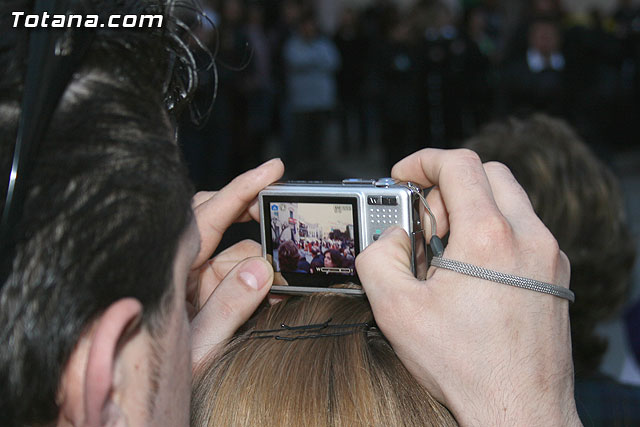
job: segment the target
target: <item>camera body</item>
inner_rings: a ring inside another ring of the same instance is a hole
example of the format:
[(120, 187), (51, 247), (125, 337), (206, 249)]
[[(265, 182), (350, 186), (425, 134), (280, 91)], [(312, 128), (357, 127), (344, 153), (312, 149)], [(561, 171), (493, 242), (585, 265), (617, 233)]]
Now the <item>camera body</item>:
[(272, 264), (275, 273), (272, 293), (301, 294), (316, 292), (334, 292), (356, 294), (365, 293), (360, 289), (335, 288), (331, 285), (349, 283), (360, 284), (354, 264), (355, 257), (390, 227), (399, 226), (406, 230), (412, 241), (412, 271), (416, 277), (424, 278), (426, 274), (426, 243), (422, 232), (420, 194), (420, 188), (410, 183), (399, 183), (390, 178), (375, 179), (346, 179), (341, 182), (297, 181), (273, 184), (259, 193), (262, 248), (263, 256)]

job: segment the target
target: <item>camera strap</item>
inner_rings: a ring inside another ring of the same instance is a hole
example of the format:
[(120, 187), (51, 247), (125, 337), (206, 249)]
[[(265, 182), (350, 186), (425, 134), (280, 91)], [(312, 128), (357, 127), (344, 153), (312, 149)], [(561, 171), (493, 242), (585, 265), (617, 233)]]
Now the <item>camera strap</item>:
[(431, 261), (431, 266), (447, 269), (462, 274), (507, 285), (521, 288), (551, 295), (566, 299), (573, 303), (575, 300), (575, 294), (570, 290), (563, 287), (519, 276), (503, 273), (466, 263), (441, 257), (434, 256)]
[(569, 289), (559, 286), (519, 276), (503, 273), (455, 260), (443, 258), (444, 248), (441, 240), (437, 235), (437, 230), (435, 217), (421, 191), (417, 192), (430, 218), (431, 226), (431, 236), (429, 244), (434, 255), (431, 261), (431, 266), (450, 270), (458, 273), (485, 280), (551, 295), (566, 299), (573, 303), (575, 300), (575, 294)]

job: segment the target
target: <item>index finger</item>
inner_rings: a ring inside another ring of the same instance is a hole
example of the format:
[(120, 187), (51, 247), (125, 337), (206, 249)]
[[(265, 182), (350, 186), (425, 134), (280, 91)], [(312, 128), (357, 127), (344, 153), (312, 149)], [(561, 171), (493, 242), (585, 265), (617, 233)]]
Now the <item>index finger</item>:
[[(260, 214), (258, 205), (257, 200), (253, 200), (250, 204), (247, 210), (237, 218), (235, 222), (246, 222), (252, 220), (259, 221)], [(201, 191), (192, 196), (192, 209), (196, 210), (195, 209), (202, 204), (207, 202), (213, 198), (219, 191)]]
[(246, 215), (249, 208), (255, 200), (259, 192), (265, 187), (281, 178), (284, 172), (284, 165), (280, 159), (273, 159), (258, 167), (242, 174), (237, 177), (222, 189), (195, 207), (194, 212), (201, 239), (201, 249), (192, 267), (197, 268), (211, 256), (219, 243), (223, 234), (230, 225)]
[(438, 186), (449, 216), (449, 224), (452, 231), (463, 224), (473, 224), (479, 218), (485, 218), (500, 213), (493, 196), (491, 187), (479, 156), (474, 152), (468, 149), (446, 150), (426, 148), (411, 155), (398, 162), (392, 169), (392, 177), (402, 181), (410, 181), (425, 187)]

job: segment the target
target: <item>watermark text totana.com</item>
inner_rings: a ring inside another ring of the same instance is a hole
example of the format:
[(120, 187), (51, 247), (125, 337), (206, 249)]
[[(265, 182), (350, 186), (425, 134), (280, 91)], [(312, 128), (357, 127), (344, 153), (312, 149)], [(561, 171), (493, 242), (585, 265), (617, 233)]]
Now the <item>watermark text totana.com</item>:
[(101, 20), (98, 15), (62, 14), (50, 14), (46, 12), (39, 14), (25, 14), (24, 11), (11, 12), (14, 19), (13, 24), (14, 28), (20, 27), (31, 28), (161, 28), (163, 23), (163, 15), (111, 15), (105, 20)]

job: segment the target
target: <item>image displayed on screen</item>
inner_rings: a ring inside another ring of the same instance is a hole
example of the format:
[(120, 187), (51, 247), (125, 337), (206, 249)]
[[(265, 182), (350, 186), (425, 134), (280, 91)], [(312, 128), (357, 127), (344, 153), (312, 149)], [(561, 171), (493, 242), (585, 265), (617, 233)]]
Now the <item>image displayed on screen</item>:
[(315, 203), (270, 202), (269, 206), (271, 218), (271, 234), (273, 253), (273, 262), (275, 271), (286, 273), (302, 273), (322, 275), (331, 274), (348, 275), (355, 276), (355, 269), (354, 262), (355, 258), (354, 239), (353, 208), (351, 204)]

